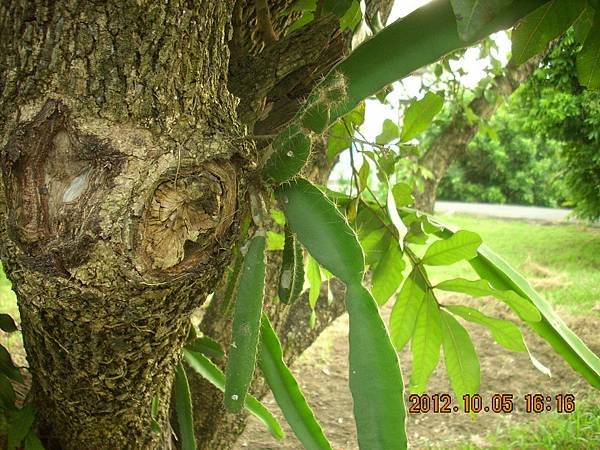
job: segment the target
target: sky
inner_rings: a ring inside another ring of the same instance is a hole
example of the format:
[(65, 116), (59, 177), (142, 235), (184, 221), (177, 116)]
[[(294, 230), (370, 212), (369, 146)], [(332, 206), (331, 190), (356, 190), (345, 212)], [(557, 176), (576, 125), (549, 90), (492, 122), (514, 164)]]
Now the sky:
[(391, 23), (399, 18), (407, 15), (411, 12), (420, 7), (430, 2), (432, 0), (396, 0), (392, 9), (388, 23)]
[[(386, 117), (398, 122), (399, 116), (398, 105), (400, 100), (405, 100), (422, 97), (424, 93), (420, 92), (421, 76), (410, 76), (394, 84), (394, 90), (387, 97), (389, 105), (384, 105), (376, 101), (367, 101), (365, 123), (361, 128), (361, 132), (367, 140), (374, 141), (376, 136), (381, 133), (381, 126)], [(467, 73), (461, 78), (461, 83), (470, 88), (474, 88), (485, 74), (486, 61), (479, 58), (479, 50), (472, 48), (467, 50), (463, 58), (458, 62), (450, 63), (453, 69), (460, 67)], [(396, 20), (409, 14), (418, 8), (430, 2), (432, 0), (396, 0), (387, 23), (389, 24)], [(496, 56), (504, 65), (507, 61), (510, 49), (510, 40), (505, 32), (501, 32), (492, 35), (499, 49)], [(332, 179), (347, 178), (350, 173), (350, 159), (349, 152), (345, 151), (340, 157), (340, 161), (333, 171), (331, 177)], [(354, 164), (360, 167), (361, 159), (358, 154)]]

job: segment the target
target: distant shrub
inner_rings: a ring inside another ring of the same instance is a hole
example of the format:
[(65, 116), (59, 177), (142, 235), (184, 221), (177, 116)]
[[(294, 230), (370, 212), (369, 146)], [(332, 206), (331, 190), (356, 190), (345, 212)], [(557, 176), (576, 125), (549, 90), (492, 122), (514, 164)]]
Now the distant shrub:
[(537, 136), (523, 126), (526, 118), (511, 105), (510, 101), (507, 106), (500, 109), (490, 121), (490, 127), (497, 132), (491, 136), (488, 130), (479, 133), (470, 144), (466, 153), (453, 162), (438, 188), (438, 198), (444, 200), (493, 203), (505, 203), (554, 207), (566, 205), (567, 201), (567, 192), (562, 173), (567, 169), (560, 155), (562, 145), (558, 141)]

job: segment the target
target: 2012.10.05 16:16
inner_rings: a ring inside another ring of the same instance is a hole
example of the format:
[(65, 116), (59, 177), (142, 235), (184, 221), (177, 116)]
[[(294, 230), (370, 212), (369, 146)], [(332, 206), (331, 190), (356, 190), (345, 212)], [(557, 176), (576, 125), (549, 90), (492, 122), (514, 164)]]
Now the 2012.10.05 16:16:
[(525, 404), (525, 413), (538, 413), (554, 411), (558, 413), (571, 413), (575, 411), (575, 395), (570, 393), (562, 394), (557, 394), (553, 397), (549, 395), (544, 395), (540, 393), (533, 394), (529, 393), (524, 396)]

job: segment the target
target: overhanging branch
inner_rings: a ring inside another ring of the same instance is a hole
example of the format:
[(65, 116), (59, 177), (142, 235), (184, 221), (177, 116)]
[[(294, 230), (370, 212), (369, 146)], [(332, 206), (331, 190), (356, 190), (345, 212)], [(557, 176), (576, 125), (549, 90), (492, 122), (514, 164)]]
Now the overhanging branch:
[(328, 15), (277, 41), (273, 41), (258, 55), (245, 54), (240, 58), (232, 60), (229, 76), (229, 85), (230, 91), (240, 98), (240, 105), (237, 110), (241, 120), (247, 124), (253, 124), (265, 111), (265, 100), (272, 89), (290, 75), (302, 68), (309, 67), (310, 72), (316, 72), (316, 78), (310, 79), (312, 88), (324, 71), (320, 69), (318, 62), (323, 59), (321, 55), (325, 53), (329, 60), (332, 56), (335, 62), (343, 55), (345, 46), (335, 46), (334, 56), (329, 51), (338, 40), (341, 34), (338, 28), (337, 19), (334, 15)]

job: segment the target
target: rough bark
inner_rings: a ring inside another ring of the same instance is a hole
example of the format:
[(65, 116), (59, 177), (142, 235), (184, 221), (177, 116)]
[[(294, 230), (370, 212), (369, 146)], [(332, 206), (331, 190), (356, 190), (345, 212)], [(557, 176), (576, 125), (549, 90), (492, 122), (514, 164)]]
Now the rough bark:
[[(237, 206), (245, 191), (247, 170), (256, 159), (239, 137), (241, 130), (236, 120), (236, 100), (227, 90), (228, 53), (226, 39), (234, 1), (97, 2), (82, 0), (22, 1), (1, 2), (0, 9), (0, 110), (3, 187), (2, 260), (18, 297), (25, 346), (33, 379), (32, 391), (41, 435), (48, 448), (82, 449), (169, 448), (171, 436), (168, 420), (169, 395), (174, 367), (187, 332), (189, 315), (212, 290), (229, 261), (231, 247), (237, 233)], [(159, 419), (163, 435), (151, 433), (150, 405), (154, 396), (160, 399)]]
[[(431, 213), (433, 212), (438, 186), (452, 162), (461, 155), (465, 153), (468, 145), (478, 132), (480, 122), (468, 122), (461, 108), (442, 132), (437, 136), (424, 153), (419, 162), (432, 173), (432, 178), (424, 179), (424, 190), (415, 192), (415, 202), (418, 209)], [(487, 99), (499, 96), (507, 98), (534, 72), (543, 58), (543, 54), (532, 58), (526, 63), (518, 67), (510, 63), (502, 74), (496, 76), (487, 91), (482, 92), (467, 105), (479, 119), (479, 121), (488, 121), (500, 104), (495, 101), (491, 102)]]

